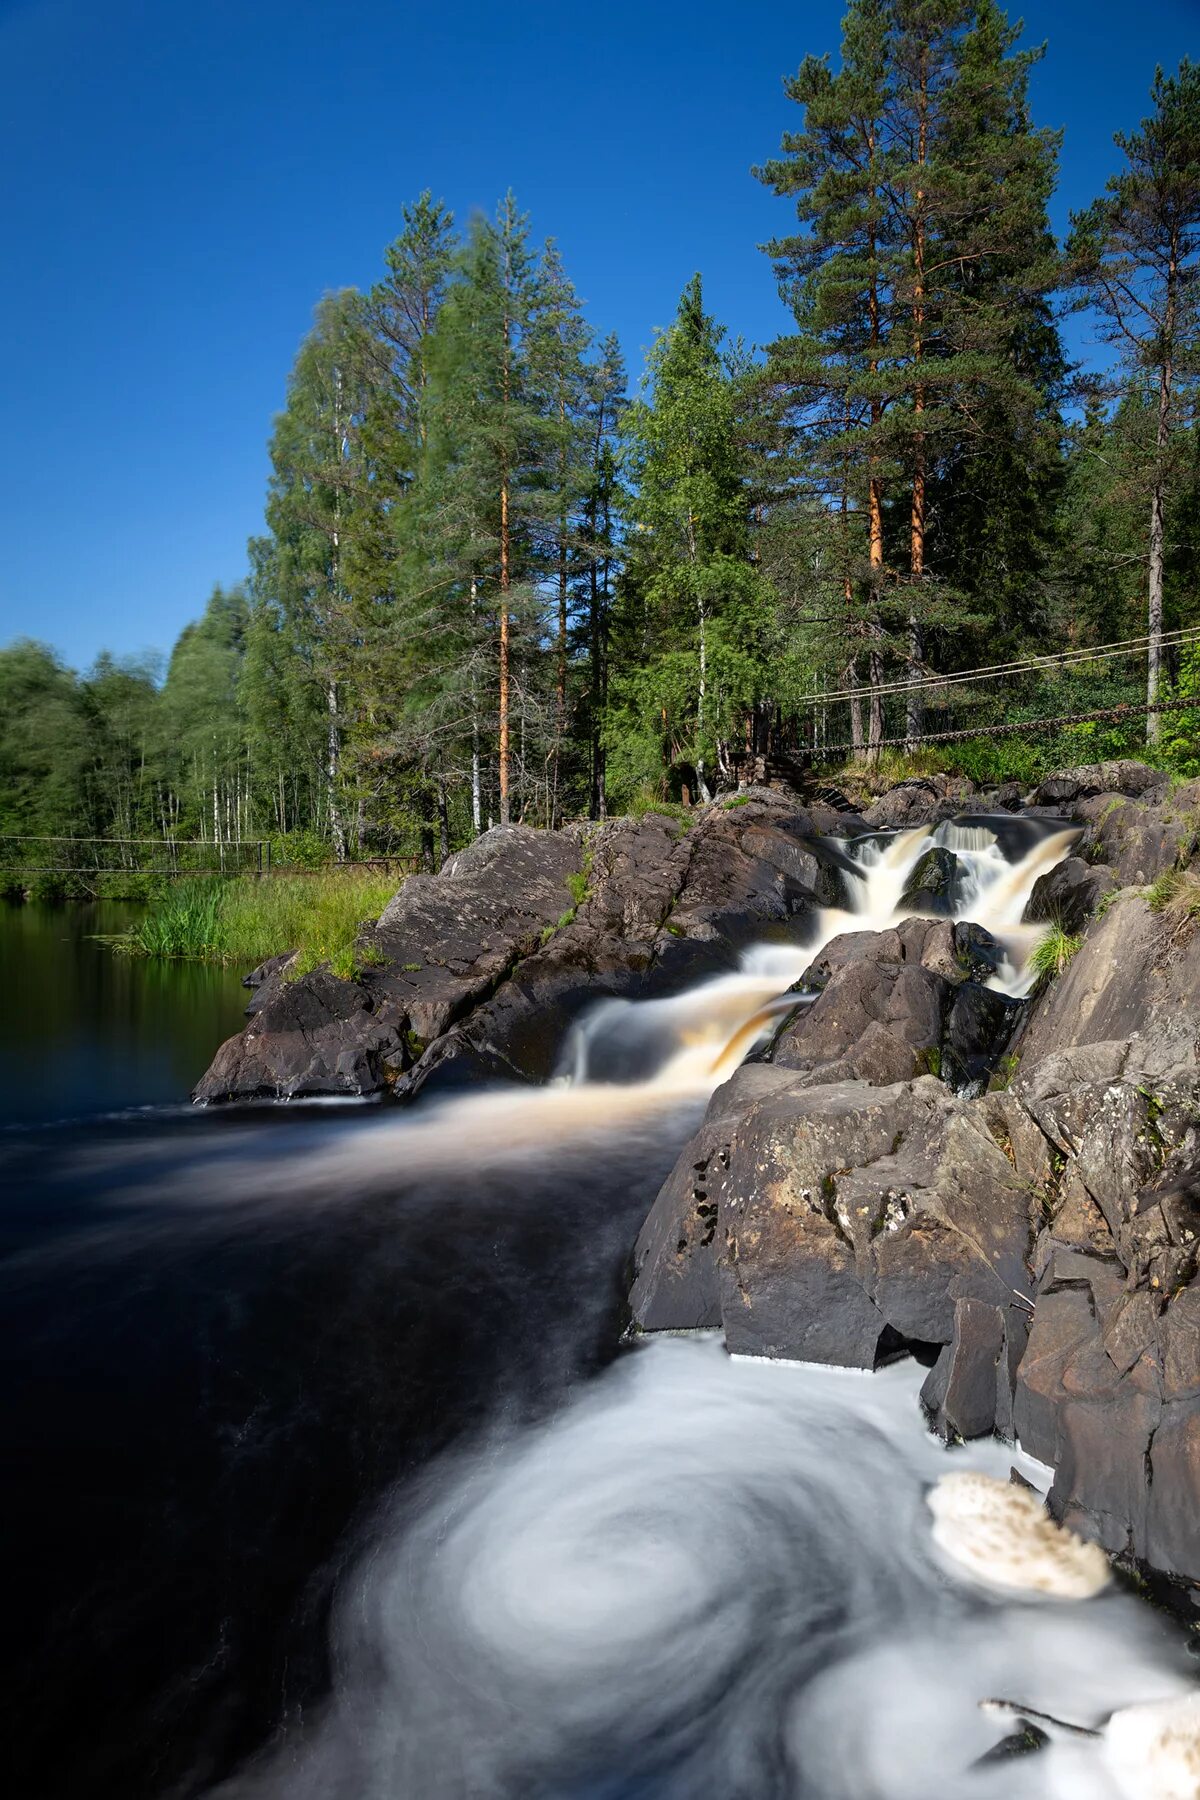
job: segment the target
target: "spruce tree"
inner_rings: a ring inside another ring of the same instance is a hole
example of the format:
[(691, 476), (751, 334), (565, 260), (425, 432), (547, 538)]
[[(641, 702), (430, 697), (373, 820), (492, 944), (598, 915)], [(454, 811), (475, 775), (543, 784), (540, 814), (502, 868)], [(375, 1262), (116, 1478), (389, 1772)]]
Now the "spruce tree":
[[(1200, 343), (1200, 67), (1185, 59), (1173, 77), (1157, 69), (1151, 93), (1153, 108), (1138, 132), (1114, 138), (1127, 166), (1108, 182), (1105, 194), (1074, 221), (1070, 250), (1083, 294), (1099, 314), (1109, 341), (1118, 349), (1133, 379), (1146, 385), (1154, 411), (1153, 446), (1145, 462), (1144, 505), (1149, 517), (1146, 587), (1148, 650), (1147, 703), (1158, 701), (1163, 673), (1164, 575), (1167, 554), (1166, 524), (1172, 439), (1194, 399)], [(1146, 739), (1155, 743), (1161, 734), (1158, 714), (1148, 713)]]
[(733, 382), (721, 354), (723, 331), (705, 311), (699, 275), (683, 291), (675, 323), (655, 341), (648, 358), (648, 397), (630, 405), (624, 420), (633, 490), (620, 626), (627, 661), (613, 694), (608, 735), (610, 755), (619, 758), (626, 789), (662, 778), (654, 764), (679, 771), (686, 783), (691, 769), (699, 798), (710, 799), (710, 771), (730, 777), (731, 745), (759, 696), (764, 673), (761, 655), (767, 599), (765, 584), (749, 555), (749, 486), (736, 424)]
[(272, 467), (267, 509), (270, 538), (252, 547), (257, 603), (276, 609), (289, 656), (296, 659), (308, 686), (319, 691), (325, 714), (323, 759), (325, 817), (338, 861), (345, 859), (348, 841), (342, 753), (351, 711), (352, 665), (359, 634), (349, 576), (357, 521), (371, 480), (360, 437), (369, 380), (368, 341), (360, 295), (350, 289), (321, 301), (314, 328), (300, 350), (289, 383), (287, 404), (277, 420), (270, 447)]

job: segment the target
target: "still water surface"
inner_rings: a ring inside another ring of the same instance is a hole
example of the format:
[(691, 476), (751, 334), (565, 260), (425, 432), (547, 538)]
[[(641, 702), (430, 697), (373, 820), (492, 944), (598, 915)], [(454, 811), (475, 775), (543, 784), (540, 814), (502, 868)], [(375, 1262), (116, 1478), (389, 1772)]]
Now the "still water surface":
[(23, 905), (0, 901), (0, 1126), (59, 1120), (143, 1106), (184, 1102), (219, 1041), (240, 1028), (246, 997), (237, 972), (198, 963), (166, 963), (117, 955), (97, 937), (122, 933), (139, 915), (139, 907), (118, 902)]

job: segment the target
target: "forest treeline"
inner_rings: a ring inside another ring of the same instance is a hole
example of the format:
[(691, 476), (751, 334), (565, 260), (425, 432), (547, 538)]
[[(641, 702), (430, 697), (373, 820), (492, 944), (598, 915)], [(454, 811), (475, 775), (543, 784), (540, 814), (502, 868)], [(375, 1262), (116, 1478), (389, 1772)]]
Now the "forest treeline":
[[(617, 341), (591, 327), (554, 241), (538, 242), (513, 197), (462, 226), (427, 192), (408, 206), (373, 287), (326, 295), (297, 357), (273, 433), (265, 534), (251, 543), (247, 582), (215, 594), (160, 669), (106, 656), (79, 677), (30, 640), (0, 651), (0, 830), (219, 839), (275, 835), (299, 855), (346, 857), (420, 849), (430, 864), (494, 821), (596, 817), (652, 797), (695, 800), (734, 780), (749, 754), (795, 733), (814, 692), (849, 689), (848, 732), (867, 756), (886, 733), (882, 688), (1021, 654), (1149, 634), (1148, 699), (1180, 679), (1161, 633), (1200, 621), (1200, 68), (1156, 73), (1140, 130), (1116, 138), (1111, 178), (1060, 244), (1048, 221), (1061, 140), (1029, 116), (1030, 51), (992, 0), (852, 0), (837, 59), (808, 57), (786, 84), (795, 126), (754, 175), (789, 204), (793, 226), (763, 248), (792, 325), (765, 349), (749, 348), (707, 312), (700, 275), (688, 283), (632, 397)], [(1107, 346), (1102, 369), (1069, 365), (1060, 326), (1071, 307), (1087, 307)], [(921, 691), (913, 687), (903, 730), (920, 735)], [(1165, 755), (1155, 713), (1135, 728)]]

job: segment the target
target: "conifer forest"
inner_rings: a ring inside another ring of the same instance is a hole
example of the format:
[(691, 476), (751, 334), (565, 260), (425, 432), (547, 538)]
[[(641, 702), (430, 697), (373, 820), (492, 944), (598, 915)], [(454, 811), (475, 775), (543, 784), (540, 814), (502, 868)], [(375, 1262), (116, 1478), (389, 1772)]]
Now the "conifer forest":
[[(787, 78), (792, 127), (752, 173), (778, 199), (779, 235), (760, 247), (761, 282), (777, 284), (791, 321), (774, 343), (752, 346), (710, 311), (698, 271), (638, 371), (626, 370), (616, 338), (588, 316), (554, 241), (509, 192), (490, 215), (457, 220), (430, 191), (404, 205), (372, 286), (322, 296), (272, 427), (264, 531), (250, 544), (245, 584), (215, 592), (160, 667), (105, 657), (78, 674), (32, 639), (0, 650), (0, 832), (274, 841), (295, 861), (413, 854), (431, 867), (494, 822), (561, 823), (662, 801), (689, 804), (734, 785), (757, 753), (810, 754), (825, 740), (867, 760), (922, 736), (922, 678), (1144, 637), (1138, 680), (1147, 703), (1197, 694), (1196, 712), (1166, 710), (1072, 728), (1075, 758), (1128, 751), (1196, 772), (1200, 655), (1180, 634), (1200, 622), (1200, 65), (1146, 72), (1145, 119), (1096, 174), (1096, 197), (1060, 242), (1048, 223), (1061, 139), (1031, 117), (1027, 81), (1036, 56), (993, 0), (852, 0), (840, 43)], [(954, 749), (967, 773), (1037, 755), (1036, 732), (994, 743), (985, 728), (1001, 698), (966, 694), (953, 719), (980, 727)], [(1103, 660), (1056, 671), (1049, 713), (1101, 710), (1114, 672)], [(1071, 363), (1063, 321), (1086, 308), (1099, 349), (1091, 363)], [(840, 724), (819, 726), (821, 695), (836, 697)]]

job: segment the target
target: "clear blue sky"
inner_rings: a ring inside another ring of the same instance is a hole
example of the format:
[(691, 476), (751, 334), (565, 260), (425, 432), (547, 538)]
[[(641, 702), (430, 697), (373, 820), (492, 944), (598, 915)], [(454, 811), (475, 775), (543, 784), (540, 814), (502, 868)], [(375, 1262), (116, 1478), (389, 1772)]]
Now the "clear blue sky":
[[(0, 299), (3, 555), (0, 559), (0, 642), (28, 632), (83, 667), (103, 645), (121, 654), (168, 646), (213, 587), (244, 575), (246, 538), (261, 529), (266, 440), (294, 352), (323, 289), (371, 281), (404, 201), (428, 185), (463, 216), (513, 187), (539, 235), (555, 235), (597, 330), (618, 330), (633, 370), (693, 269), (703, 270), (710, 309), (750, 341), (766, 341), (782, 323), (767, 261), (754, 246), (786, 223), (790, 210), (750, 179), (749, 164), (773, 152), (792, 112), (779, 83), (807, 52), (837, 51), (842, 0), (607, 0), (607, 4), (362, 0), (0, 0), (0, 227), (9, 272)], [(1055, 225), (1099, 190), (1115, 163), (1111, 135), (1142, 117), (1154, 66), (1200, 52), (1200, 0), (1028, 0), (1026, 42), (1050, 41), (1032, 90), (1037, 121), (1067, 129)]]

